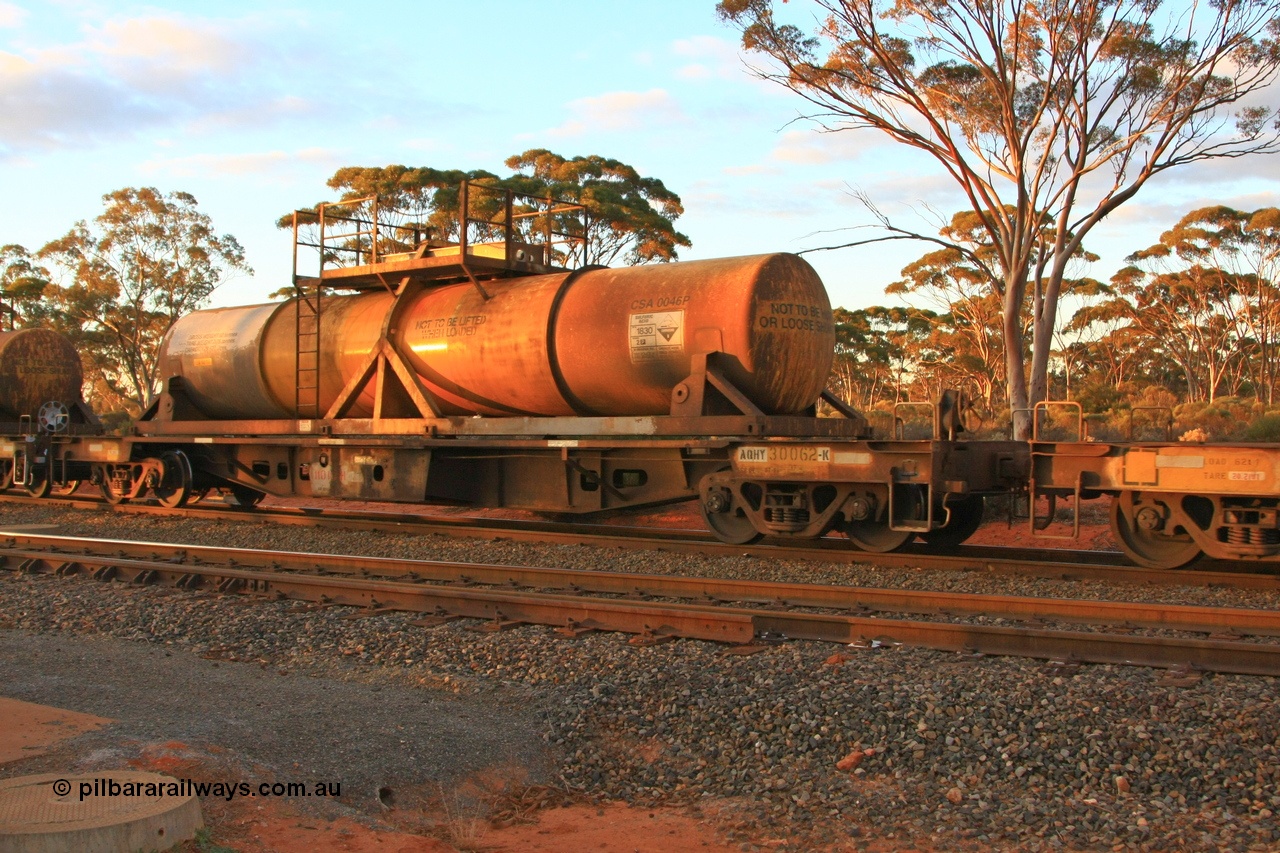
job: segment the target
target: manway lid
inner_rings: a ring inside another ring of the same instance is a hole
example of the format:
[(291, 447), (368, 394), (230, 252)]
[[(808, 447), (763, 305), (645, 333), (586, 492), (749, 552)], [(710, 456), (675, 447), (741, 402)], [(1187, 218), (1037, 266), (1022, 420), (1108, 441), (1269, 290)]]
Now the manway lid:
[(71, 849), (88, 853), (164, 849), (192, 838), (203, 823), (199, 802), (186, 785), (171, 777), (138, 771), (112, 770), (86, 774), (51, 773), (0, 780), (0, 851), (7, 853), (57, 853)]

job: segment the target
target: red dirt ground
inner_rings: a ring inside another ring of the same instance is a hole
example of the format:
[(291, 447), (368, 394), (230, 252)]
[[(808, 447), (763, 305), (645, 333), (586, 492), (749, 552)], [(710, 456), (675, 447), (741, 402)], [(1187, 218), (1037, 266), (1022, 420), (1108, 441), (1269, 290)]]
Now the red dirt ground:
[[(665, 853), (676, 850), (695, 850), (707, 853), (733, 853), (740, 848), (719, 842), (710, 820), (673, 809), (631, 808), (623, 804), (583, 804), (528, 810), (504, 809), (510, 825), (498, 826), (477, 817), (478, 812), (444, 806), (388, 811), (378, 823), (342, 818), (330, 820), (299, 813), (287, 800), (236, 799), (229, 803), (213, 797), (201, 802), (212, 843), (247, 853), (314, 853), (319, 850), (358, 853), (563, 853), (570, 850), (598, 853)], [(93, 716), (0, 697), (0, 765), (37, 755), (78, 734), (112, 721)], [(228, 777), (219, 756), (205, 754), (179, 741), (146, 744), (128, 764), (130, 769), (161, 773), (180, 779), (209, 780)], [(477, 780), (466, 785), (473, 793), (496, 788), (494, 780)], [(181, 849), (195, 853), (197, 846), (190, 842)], [(532, 806), (545, 805), (533, 798)]]

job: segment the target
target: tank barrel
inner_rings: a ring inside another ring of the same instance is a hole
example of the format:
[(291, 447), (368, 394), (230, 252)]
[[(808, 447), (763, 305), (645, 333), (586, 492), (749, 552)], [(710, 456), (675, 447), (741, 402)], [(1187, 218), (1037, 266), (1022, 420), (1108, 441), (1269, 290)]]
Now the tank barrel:
[[(787, 253), (615, 269), (595, 269), (485, 281), (483, 290), (465, 282), (414, 289), (398, 296), (384, 290), (327, 298), (319, 327), (319, 411), (327, 411), (354, 380), (360, 380), (383, 339), (396, 352), (441, 414), (500, 416), (637, 416), (669, 413), (673, 389), (688, 376), (697, 355), (721, 352), (728, 380), (766, 414), (795, 414), (812, 405), (823, 391), (835, 349), (831, 303), (817, 274), (803, 259)], [(190, 398), (210, 416), (224, 418), (297, 417), (297, 304), (287, 303), (196, 312), (177, 321), (160, 353), (162, 375), (183, 377)], [(360, 392), (343, 411), (347, 417), (368, 417), (375, 411), (374, 388)]]

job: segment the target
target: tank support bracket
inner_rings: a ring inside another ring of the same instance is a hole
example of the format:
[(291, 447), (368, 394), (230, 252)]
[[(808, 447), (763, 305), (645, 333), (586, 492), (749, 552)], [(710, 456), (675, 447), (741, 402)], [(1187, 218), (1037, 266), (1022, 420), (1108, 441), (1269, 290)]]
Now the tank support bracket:
[(696, 353), (691, 360), (691, 375), (673, 388), (670, 415), (680, 417), (697, 417), (716, 414), (741, 414), (753, 417), (765, 417), (764, 413), (742, 392), (725, 377), (723, 370), (731, 356), (721, 352)]
[(846, 419), (858, 424), (858, 431), (859, 435), (867, 433), (868, 421), (861, 413), (827, 389), (822, 392), (820, 399), (825, 402)]
[(387, 370), (389, 366), (400, 387), (423, 418), (441, 418), (442, 412), (433, 398), (423, 387), (412, 370), (404, 363), (403, 359), (384, 336), (372, 349), (360, 371), (356, 373), (339, 394), (325, 416), (326, 419), (340, 419), (372, 379), (376, 381), (374, 419), (395, 416), (384, 411), (388, 379)]

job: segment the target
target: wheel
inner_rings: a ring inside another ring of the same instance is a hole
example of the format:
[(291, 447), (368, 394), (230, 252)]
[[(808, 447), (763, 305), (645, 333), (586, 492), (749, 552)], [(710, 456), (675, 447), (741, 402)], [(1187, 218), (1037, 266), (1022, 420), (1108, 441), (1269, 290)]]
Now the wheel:
[(12, 460), (6, 460), (0, 463), (0, 490), (7, 490), (13, 486), (13, 464)]
[(703, 517), (708, 527), (718, 540), (729, 544), (740, 545), (752, 544), (764, 537), (757, 529), (739, 504), (739, 499), (730, 488), (723, 486), (706, 486), (705, 480), (699, 505)]
[(265, 497), (264, 493), (243, 485), (237, 484), (230, 484), (228, 488), (238, 505), (245, 507), (252, 507), (257, 505)]
[(1122, 550), (1136, 564), (1149, 568), (1169, 570), (1185, 567), (1201, 556), (1202, 552), (1199, 546), (1188, 533), (1166, 535), (1143, 525), (1139, 517), (1143, 509), (1154, 509), (1150, 505), (1135, 508), (1133, 495), (1113, 497), (1110, 514), (1111, 530)]
[(47, 465), (33, 465), (31, 469), (31, 482), (23, 486), (24, 492), (34, 498), (44, 498), (49, 495), (52, 486)]
[(193, 489), (191, 494), (188, 499), (187, 503), (190, 505), (205, 500), (213, 490), (210, 486), (205, 488), (197, 489)]
[(117, 485), (113, 477), (116, 466), (108, 464), (102, 466), (99, 470), (99, 489), (104, 500), (110, 505), (119, 505), (129, 500), (129, 488), (123, 484)]
[(703, 517), (712, 533), (721, 541), (729, 544), (740, 545), (751, 544), (763, 538), (763, 534), (757, 531), (751, 521), (739, 507), (725, 512), (710, 512), (703, 503), (701, 507)]
[[(922, 541), (931, 548), (944, 549), (960, 545), (976, 532), (982, 523), (985, 510), (985, 503), (983, 497), (974, 495), (953, 496), (945, 503), (951, 514), (948, 523), (943, 527), (919, 534)], [(946, 512), (940, 508), (939, 512)]]
[(188, 457), (181, 451), (165, 451), (160, 457), (163, 472), (159, 483), (152, 488), (160, 504), (168, 508), (177, 508), (186, 504), (191, 494), (193, 474)]
[(849, 539), (851, 543), (861, 550), (876, 553), (885, 553), (894, 551), (908, 544), (916, 535), (915, 531), (892, 530), (886, 520), (847, 521), (841, 529)]
[(69, 480), (64, 483), (52, 489), (52, 494), (63, 497), (70, 496), (76, 492), (82, 484), (82, 480)]
[[(884, 506), (881, 513), (873, 512), (864, 519), (851, 519), (844, 522), (839, 528), (849, 539), (851, 543), (861, 550), (874, 553), (885, 553), (897, 550), (913, 540), (918, 531), (910, 530), (895, 530), (891, 528), (888, 507)], [(917, 487), (900, 487), (898, 500), (907, 502), (904, 506), (898, 507), (898, 522), (919, 521), (925, 518), (923, 491)]]

